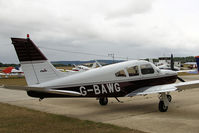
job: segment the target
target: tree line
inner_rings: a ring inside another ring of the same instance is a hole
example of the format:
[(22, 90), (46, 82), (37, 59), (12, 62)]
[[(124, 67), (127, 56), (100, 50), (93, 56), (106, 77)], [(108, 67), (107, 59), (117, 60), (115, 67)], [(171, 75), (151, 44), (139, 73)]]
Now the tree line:
[[(195, 57), (193, 56), (189, 56), (187, 57), (174, 57), (174, 61), (180, 61), (181, 63), (190, 62), (195, 62)], [(0, 67), (9, 67), (10, 66), (14, 67), (18, 67), (21, 65), (19, 64), (5, 64), (0, 62)], [(72, 64), (64, 65), (66, 64), (52, 64), (56, 67), (71, 66), (72, 66)], [(154, 62), (158, 62), (160, 60), (156, 59), (153, 59)], [(148, 60), (150, 59), (145, 59)]]

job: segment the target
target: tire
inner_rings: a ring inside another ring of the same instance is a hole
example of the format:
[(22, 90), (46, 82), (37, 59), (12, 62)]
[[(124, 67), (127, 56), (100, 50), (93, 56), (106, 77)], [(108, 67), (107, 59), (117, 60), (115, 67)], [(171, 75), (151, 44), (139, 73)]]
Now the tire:
[(167, 95), (167, 98), (170, 103), (172, 100), (172, 99), (171, 95)]
[(167, 112), (168, 108), (168, 106), (165, 106), (164, 102), (162, 101), (160, 101), (159, 104), (159, 111), (162, 112)]
[(108, 104), (108, 98), (106, 97), (102, 97), (104, 98), (99, 98), (99, 102), (101, 106), (102, 105), (103, 106)]

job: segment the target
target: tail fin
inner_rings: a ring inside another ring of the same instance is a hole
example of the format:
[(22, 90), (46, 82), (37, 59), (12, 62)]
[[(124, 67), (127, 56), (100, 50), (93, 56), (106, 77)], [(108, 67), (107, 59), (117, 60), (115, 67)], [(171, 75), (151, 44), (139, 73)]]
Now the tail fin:
[(102, 66), (96, 59), (92, 66), (91, 68), (93, 68), (91, 69), (98, 67), (96, 66), (101, 67), (102, 67)]
[(19, 60), (25, 75), (26, 80), (28, 85), (40, 84), (41, 83), (52, 80), (58, 78), (65, 76), (61, 73), (62, 72), (57, 71), (55, 67), (50, 63), (44, 55), (33, 42), (33, 41), (28, 38), (27, 39), (23, 38), (11, 38), (12, 42), (12, 43), (14, 46)]
[(199, 56), (195, 56), (195, 58), (197, 66), (198, 74), (199, 72)]

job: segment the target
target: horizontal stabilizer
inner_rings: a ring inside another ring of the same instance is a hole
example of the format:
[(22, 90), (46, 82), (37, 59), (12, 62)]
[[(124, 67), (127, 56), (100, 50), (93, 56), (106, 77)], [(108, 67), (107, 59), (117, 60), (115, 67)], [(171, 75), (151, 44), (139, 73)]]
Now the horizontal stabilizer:
[(45, 90), (45, 88), (34, 87), (22, 86), (6, 85), (3, 85), (3, 88), (14, 90), (18, 90), (27, 91), (31, 90), (32, 91), (39, 91), (44, 92)]
[(52, 89), (48, 91), (48, 93), (59, 94), (65, 95), (76, 96), (81, 96), (81, 93), (73, 91), (61, 90), (54, 90)]
[(5, 85), (3, 85), (2, 88), (14, 90), (30, 91), (34, 91), (47, 93), (56, 94), (66, 95), (73, 96), (81, 96), (81, 93), (75, 91), (61, 90), (57, 90), (45, 88), (34, 87), (20, 86)]

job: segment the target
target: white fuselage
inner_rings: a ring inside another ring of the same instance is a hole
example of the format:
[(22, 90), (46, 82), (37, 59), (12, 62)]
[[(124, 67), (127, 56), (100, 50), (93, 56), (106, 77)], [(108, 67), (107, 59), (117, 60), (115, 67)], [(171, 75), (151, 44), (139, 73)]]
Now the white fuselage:
[[(153, 64), (146, 61), (136, 60), (131, 60), (133, 61), (128, 61), (110, 65), (93, 69), (79, 73), (75, 73), (71, 75), (69, 75), (65, 77), (59, 78), (55, 80), (45, 82), (37, 85), (32, 85), (35, 87), (48, 87), (53, 88), (68, 87), (85, 85), (94, 84), (113, 83), (117, 82), (118, 83), (128, 81), (141, 80), (153, 78), (163, 77), (167, 76), (176, 75), (176, 72), (175, 72), (168, 70), (161, 70), (159, 69), (154, 65)], [(153, 67), (154, 71), (154, 73), (150, 74), (145, 74), (147, 75), (142, 74), (139, 66), (145, 64), (149, 64)], [(127, 71), (127, 67), (128, 68), (134, 66), (138, 66), (139, 72), (139, 74), (135, 76), (129, 76)], [(122, 69), (125, 72), (126, 76), (124, 77), (117, 77), (115, 74)]]

